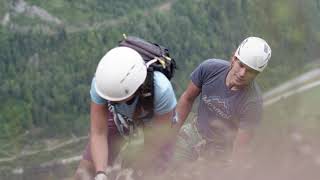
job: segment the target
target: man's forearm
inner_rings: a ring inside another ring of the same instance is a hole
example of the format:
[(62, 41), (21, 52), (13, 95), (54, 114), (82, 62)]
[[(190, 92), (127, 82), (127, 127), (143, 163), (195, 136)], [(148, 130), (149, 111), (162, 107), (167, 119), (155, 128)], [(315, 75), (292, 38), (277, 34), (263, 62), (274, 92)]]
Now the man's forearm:
[(193, 102), (188, 101), (184, 96), (182, 96), (177, 107), (178, 119), (178, 128), (180, 129), (186, 120), (192, 108)]
[(91, 102), (90, 113), (90, 144), (91, 154), (94, 165), (96, 172), (99, 171), (105, 171), (107, 167), (108, 153), (108, 147), (107, 140), (108, 128), (107, 130), (108, 125), (106, 119), (108, 116), (106, 109), (107, 107), (106, 105), (102, 105)]
[(233, 150), (231, 159), (237, 164), (241, 164), (246, 163), (249, 159), (251, 148), (251, 142), (253, 137), (253, 133), (249, 131), (241, 130), (241, 128), (238, 132), (234, 142)]
[(93, 135), (90, 140), (91, 142), (91, 151), (93, 162), (95, 167), (95, 171), (105, 171), (107, 167), (108, 155), (108, 146), (106, 138), (104, 135)]

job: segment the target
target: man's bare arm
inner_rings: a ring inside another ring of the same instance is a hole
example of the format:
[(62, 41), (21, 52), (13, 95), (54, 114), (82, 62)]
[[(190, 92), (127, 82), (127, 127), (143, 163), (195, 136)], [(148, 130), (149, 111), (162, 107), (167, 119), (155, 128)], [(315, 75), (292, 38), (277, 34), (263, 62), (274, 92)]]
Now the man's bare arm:
[(196, 98), (197, 98), (201, 91), (192, 81), (190, 81), (187, 88), (181, 96), (178, 103), (177, 107), (178, 119), (178, 129), (180, 129), (184, 123), (188, 116), (192, 108), (194, 102)]
[(90, 145), (93, 160), (96, 172), (99, 171), (105, 171), (107, 167), (108, 155), (108, 148), (107, 135), (108, 131), (107, 126), (107, 116), (108, 114), (106, 105), (100, 105), (93, 102), (91, 102), (90, 115), (90, 120), (91, 124), (90, 131)]

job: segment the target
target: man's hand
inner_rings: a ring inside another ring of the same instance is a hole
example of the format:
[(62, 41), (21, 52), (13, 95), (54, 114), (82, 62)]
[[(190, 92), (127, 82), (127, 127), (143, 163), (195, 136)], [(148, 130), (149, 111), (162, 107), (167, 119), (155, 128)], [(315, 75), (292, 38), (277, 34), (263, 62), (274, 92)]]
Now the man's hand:
[(98, 172), (95, 177), (94, 180), (107, 180), (107, 176), (106, 173), (102, 172)]
[(233, 150), (231, 160), (232, 158), (233, 163), (240, 165), (243, 163), (245, 164), (248, 160), (249, 161), (251, 154), (251, 142), (253, 137), (253, 133), (252, 131), (239, 129), (234, 142)]

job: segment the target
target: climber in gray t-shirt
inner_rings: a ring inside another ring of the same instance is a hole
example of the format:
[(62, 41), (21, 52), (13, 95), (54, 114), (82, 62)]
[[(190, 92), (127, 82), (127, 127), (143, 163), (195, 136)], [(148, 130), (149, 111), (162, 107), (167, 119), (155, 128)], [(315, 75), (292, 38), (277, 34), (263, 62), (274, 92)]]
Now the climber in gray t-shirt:
[[(194, 143), (194, 146), (203, 146), (202, 152), (210, 157), (219, 158), (226, 155), (234, 161), (241, 161), (253, 136), (254, 129), (261, 119), (262, 105), (262, 99), (260, 91), (254, 79), (266, 67), (271, 55), (271, 49), (264, 39), (254, 37), (249, 37), (241, 43), (229, 62), (223, 60), (213, 59), (206, 60), (197, 67), (191, 74), (191, 80), (187, 88), (180, 98), (177, 108), (180, 128), (182, 126), (188, 115), (196, 98), (200, 95), (198, 110), (198, 116), (191, 127), (197, 131), (199, 143)], [(180, 137), (187, 139), (196, 139), (185, 133), (186, 129), (184, 125), (181, 130)], [(185, 126), (190, 126), (190, 124), (185, 124)]]

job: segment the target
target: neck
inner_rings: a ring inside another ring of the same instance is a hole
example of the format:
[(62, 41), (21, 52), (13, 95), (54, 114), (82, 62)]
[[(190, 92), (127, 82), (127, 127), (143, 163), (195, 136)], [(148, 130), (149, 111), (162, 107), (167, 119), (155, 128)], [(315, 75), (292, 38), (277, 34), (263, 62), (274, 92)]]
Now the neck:
[(238, 89), (236, 85), (233, 83), (232, 83), (230, 75), (230, 71), (229, 71), (226, 77), (225, 83), (227, 87), (231, 90), (237, 90)]
[(230, 70), (227, 74), (225, 81), (226, 86), (229, 88), (231, 88), (230, 75)]
[(230, 72), (231, 71), (229, 71), (226, 77), (225, 83), (228, 88), (233, 91), (239, 90), (243, 88), (245, 87), (243, 86), (239, 86), (235, 84), (231, 81)]

